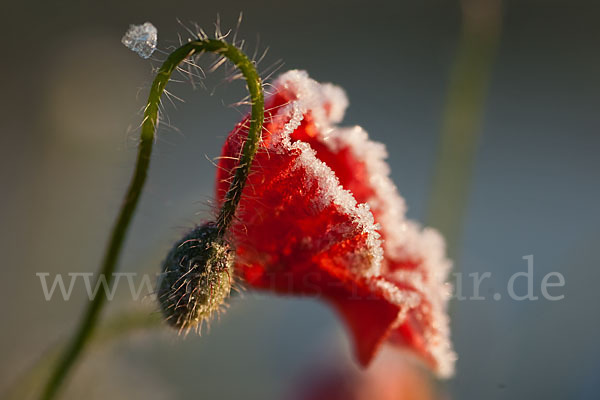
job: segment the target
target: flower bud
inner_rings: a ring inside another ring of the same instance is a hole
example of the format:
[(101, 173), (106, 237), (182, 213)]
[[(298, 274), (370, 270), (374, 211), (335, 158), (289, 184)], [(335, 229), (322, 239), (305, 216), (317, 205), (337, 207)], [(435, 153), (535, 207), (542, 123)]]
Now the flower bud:
[(177, 242), (164, 261), (161, 276), (158, 282), (158, 299), (167, 323), (181, 330), (186, 330), (197, 326), (202, 321), (211, 317), (214, 312), (220, 310), (221, 306), (229, 295), (232, 283), (233, 266), (235, 253), (229, 244), (221, 235), (215, 224), (207, 223), (197, 227), (184, 237), (181, 241)]

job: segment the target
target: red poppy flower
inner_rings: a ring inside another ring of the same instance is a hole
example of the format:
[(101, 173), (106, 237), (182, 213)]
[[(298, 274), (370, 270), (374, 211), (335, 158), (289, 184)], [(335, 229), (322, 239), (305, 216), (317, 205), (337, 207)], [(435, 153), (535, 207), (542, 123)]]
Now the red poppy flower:
[[(387, 339), (415, 351), (441, 376), (451, 375), (455, 358), (449, 339), (448, 322), (445, 309), (450, 290), (445, 281), (450, 264), (444, 254), (444, 242), (436, 232), (430, 229), (421, 230), (416, 223), (405, 220), (405, 206), (389, 176), (384, 145), (370, 141), (366, 132), (359, 127), (343, 128), (336, 126), (342, 119), (348, 101), (341, 89), (329, 84), (319, 84), (302, 71), (288, 71), (274, 82), (274, 93), (267, 98), (263, 137), (246, 184), (231, 233), (236, 247), (236, 270), (249, 286), (282, 294), (321, 296), (337, 309), (352, 332), (358, 360), (364, 365), (368, 364), (381, 344)], [(217, 199), (223, 200), (248, 131), (248, 117), (236, 126), (224, 145), (217, 175)]]

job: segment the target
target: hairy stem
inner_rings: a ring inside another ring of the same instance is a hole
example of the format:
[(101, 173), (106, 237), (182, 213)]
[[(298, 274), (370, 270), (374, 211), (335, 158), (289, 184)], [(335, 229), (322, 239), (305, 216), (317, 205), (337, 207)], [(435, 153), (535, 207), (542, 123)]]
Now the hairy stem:
[[(216, 53), (230, 60), (242, 73), (246, 80), (252, 103), (252, 118), (248, 138), (244, 146), (239, 165), (218, 217), (217, 222), (221, 232), (225, 232), (234, 215), (260, 139), (264, 117), (264, 100), (261, 80), (253, 64), (241, 50), (221, 40), (207, 39), (188, 42), (171, 53), (161, 67), (151, 87), (141, 129), (141, 140), (138, 153), (135, 171), (123, 202), (119, 215), (113, 228), (103, 261), (97, 279), (104, 275), (108, 287), (112, 287), (112, 279), (125, 237), (146, 180), (157, 123), (160, 100), (166, 86), (174, 70), (188, 57), (203, 52)], [(49, 400), (54, 398), (88, 341), (97, 323), (102, 308), (106, 301), (106, 293), (100, 292), (89, 304), (75, 333), (55, 367), (44, 389), (42, 399)]]

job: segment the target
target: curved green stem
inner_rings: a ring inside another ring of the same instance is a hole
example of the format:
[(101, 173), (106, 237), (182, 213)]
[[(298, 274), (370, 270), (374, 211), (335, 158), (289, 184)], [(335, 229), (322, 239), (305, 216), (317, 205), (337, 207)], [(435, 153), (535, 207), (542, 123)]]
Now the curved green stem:
[[(234, 215), (260, 139), (264, 114), (264, 101), (261, 80), (253, 64), (241, 50), (221, 40), (206, 39), (188, 42), (171, 53), (161, 67), (151, 87), (141, 129), (141, 138), (134, 175), (127, 192), (119, 215), (112, 231), (106, 252), (97, 278), (104, 276), (109, 288), (112, 284), (113, 276), (126, 234), (142, 191), (147, 175), (158, 118), (158, 111), (161, 97), (173, 71), (188, 57), (203, 52), (211, 52), (219, 54), (228, 59), (241, 71), (246, 80), (252, 103), (252, 118), (248, 138), (244, 146), (239, 165), (217, 220), (220, 229), (223, 233), (229, 225)], [(72, 367), (87, 343), (96, 325), (102, 308), (106, 300), (106, 293), (101, 292), (90, 302), (74, 335), (52, 373), (43, 392), (42, 399), (49, 400), (54, 398)]]
[(227, 50), (228, 54), (224, 53), (242, 72), (246, 80), (251, 100), (252, 105), (250, 126), (246, 142), (244, 144), (240, 160), (229, 189), (225, 196), (222, 208), (217, 218), (217, 225), (222, 233), (226, 231), (233, 218), (249, 173), (251, 165), (258, 147), (261, 137), (264, 118), (264, 97), (261, 80), (252, 62), (237, 48), (230, 46)]

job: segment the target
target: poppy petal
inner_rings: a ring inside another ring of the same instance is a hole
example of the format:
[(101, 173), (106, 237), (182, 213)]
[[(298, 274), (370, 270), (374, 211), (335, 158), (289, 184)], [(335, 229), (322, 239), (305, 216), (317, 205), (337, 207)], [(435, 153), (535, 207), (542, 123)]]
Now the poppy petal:
[[(319, 84), (300, 71), (289, 71), (274, 82), (275, 93), (267, 99), (267, 110), (262, 142), (244, 191), (232, 232), (237, 246), (237, 270), (249, 285), (285, 294), (304, 295), (323, 295), (341, 314), (352, 332), (358, 359), (366, 365), (386, 338), (417, 351), (441, 375), (450, 376), (455, 357), (450, 345), (446, 312), (449, 288), (445, 281), (450, 264), (445, 257), (443, 240), (434, 230), (421, 228), (405, 218), (405, 205), (389, 175), (385, 146), (370, 140), (362, 128), (340, 128), (335, 125), (343, 118), (347, 100), (342, 90), (330, 84)], [(247, 133), (248, 118), (238, 125), (226, 141), (218, 172), (217, 198), (222, 201)]]

